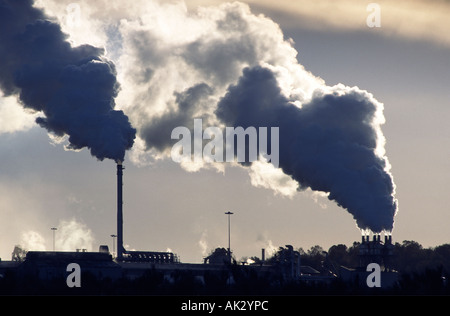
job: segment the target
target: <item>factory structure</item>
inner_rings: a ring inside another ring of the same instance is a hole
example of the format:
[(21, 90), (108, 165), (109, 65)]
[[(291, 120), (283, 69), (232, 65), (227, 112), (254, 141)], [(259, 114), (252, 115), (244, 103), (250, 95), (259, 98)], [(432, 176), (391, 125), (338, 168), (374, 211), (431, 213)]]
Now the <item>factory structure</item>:
[(277, 258), (269, 264), (265, 257), (265, 250), (262, 248), (260, 260), (255, 264), (238, 263), (233, 260), (230, 249), (218, 248), (200, 263), (181, 263), (177, 255), (171, 252), (133, 251), (126, 250), (123, 245), (123, 162), (117, 161), (117, 250), (114, 258), (107, 245), (101, 245), (98, 252), (88, 252), (82, 249), (73, 252), (61, 251), (29, 251), (23, 259), (19, 260), (13, 257), (11, 261), (0, 260), (0, 279), (9, 273), (15, 273), (19, 279), (34, 278), (41, 280), (67, 279), (68, 271), (68, 264), (75, 263), (81, 267), (83, 273), (87, 272), (97, 279), (107, 279), (116, 280), (123, 279), (134, 280), (145, 275), (149, 271), (156, 271), (163, 275), (165, 282), (173, 282), (174, 276), (181, 272), (187, 272), (195, 278), (200, 283), (205, 282), (205, 276), (213, 274), (226, 276), (228, 284), (234, 283), (232, 270), (238, 268), (246, 272), (280, 281), (302, 281), (312, 283), (329, 283), (338, 278), (352, 282), (365, 282), (367, 276), (370, 272), (366, 271), (366, 266), (370, 263), (378, 263), (381, 268), (381, 277), (383, 286), (392, 286), (397, 281), (397, 273), (391, 269), (390, 263), (393, 253), (392, 237), (387, 235), (382, 242), (380, 234), (374, 234), (372, 240), (367, 236), (363, 236), (359, 249), (360, 265), (353, 268), (343, 267), (325, 274), (320, 272), (309, 266), (302, 265), (301, 254), (290, 245), (286, 245), (279, 253)]
[(380, 273), (381, 283), (384, 288), (389, 288), (395, 285), (398, 279), (398, 272), (393, 269), (392, 264), (392, 259), (394, 255), (394, 246), (392, 243), (392, 236), (389, 234), (385, 234), (383, 243), (381, 238), (381, 234), (374, 234), (371, 241), (369, 235), (363, 235), (359, 248), (359, 266), (355, 268), (340, 267), (339, 275), (344, 281), (357, 282), (361, 285), (365, 284), (367, 279), (372, 271), (366, 269), (370, 264), (375, 263), (380, 267)]

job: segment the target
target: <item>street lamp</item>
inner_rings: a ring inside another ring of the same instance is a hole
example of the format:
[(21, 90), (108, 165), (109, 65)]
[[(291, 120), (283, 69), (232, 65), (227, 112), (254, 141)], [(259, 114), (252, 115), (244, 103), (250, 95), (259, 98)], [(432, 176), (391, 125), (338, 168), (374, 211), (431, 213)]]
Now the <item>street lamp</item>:
[(229, 211), (224, 214), (228, 215), (228, 254), (230, 262), (231, 264), (231, 255), (230, 238), (230, 215), (235, 214), (233, 213)]
[(52, 227), (51, 229), (53, 232), (53, 251), (55, 251), (55, 232), (57, 229), (56, 227)]

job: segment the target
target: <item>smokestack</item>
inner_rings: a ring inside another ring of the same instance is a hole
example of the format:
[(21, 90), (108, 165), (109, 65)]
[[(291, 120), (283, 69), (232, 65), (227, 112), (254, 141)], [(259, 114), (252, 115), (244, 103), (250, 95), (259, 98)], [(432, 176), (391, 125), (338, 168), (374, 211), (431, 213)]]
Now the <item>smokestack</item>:
[(123, 244), (123, 193), (122, 195), (123, 184), (122, 180), (123, 174), (123, 168), (121, 160), (117, 160), (117, 260), (122, 260), (124, 251)]
[(262, 248), (261, 260), (263, 264), (265, 260), (265, 248)]

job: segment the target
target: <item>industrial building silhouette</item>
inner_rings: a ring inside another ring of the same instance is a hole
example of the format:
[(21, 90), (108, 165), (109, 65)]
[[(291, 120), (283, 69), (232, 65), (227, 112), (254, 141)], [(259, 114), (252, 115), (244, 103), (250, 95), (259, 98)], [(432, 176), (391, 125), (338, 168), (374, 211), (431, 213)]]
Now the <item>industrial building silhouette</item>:
[[(369, 272), (365, 269), (368, 263), (378, 263), (382, 268), (382, 283), (385, 288), (391, 286), (396, 283), (397, 273), (390, 268), (390, 259), (392, 255), (392, 241), (391, 236), (386, 236), (383, 243), (378, 235), (374, 235), (371, 242), (368, 236), (363, 236), (359, 251), (360, 262), (359, 267), (339, 267), (339, 270), (322, 273), (309, 266), (301, 265), (301, 254), (290, 245), (281, 248), (275, 260), (269, 261), (265, 259), (265, 250), (262, 249), (261, 258), (254, 264), (239, 263), (232, 259), (230, 249), (218, 248), (208, 256), (203, 259), (203, 263), (182, 263), (176, 254), (169, 252), (139, 251), (128, 251), (123, 246), (123, 207), (122, 186), (123, 168), (122, 163), (118, 160), (117, 165), (117, 253), (114, 258), (107, 245), (101, 245), (98, 252), (88, 252), (84, 250), (79, 250), (74, 252), (50, 251), (28, 251), (24, 259), (14, 255), (12, 261), (0, 261), (0, 286), (2, 281), (12, 276), (18, 287), (28, 284), (53, 284), (59, 282), (58, 288), (64, 287), (68, 275), (67, 266), (73, 262), (79, 265), (83, 276), (100, 281), (108, 280), (112, 282), (123, 281), (131, 281), (146, 278), (152, 273), (160, 277), (160, 282), (167, 284), (176, 284), (178, 275), (187, 275), (199, 285), (205, 285), (213, 279), (226, 285), (236, 284), (238, 278), (245, 276), (251, 276), (250, 280), (263, 281), (266, 287), (276, 284), (301, 282), (309, 284), (328, 284), (338, 279), (348, 282), (360, 282), (363, 286)], [(7, 292), (7, 286), (3, 290)]]

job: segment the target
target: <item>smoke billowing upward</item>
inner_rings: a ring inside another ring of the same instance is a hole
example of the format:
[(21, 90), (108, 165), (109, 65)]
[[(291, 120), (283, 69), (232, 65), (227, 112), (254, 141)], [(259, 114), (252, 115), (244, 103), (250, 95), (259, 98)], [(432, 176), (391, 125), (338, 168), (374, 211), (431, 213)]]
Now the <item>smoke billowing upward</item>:
[[(385, 140), (380, 126), (384, 123), (383, 106), (371, 94), (356, 87), (348, 87), (341, 84), (331, 87), (309, 72), (298, 62), (297, 52), (278, 26), (267, 17), (253, 14), (245, 4), (234, 2), (215, 7), (202, 8), (195, 14), (174, 5), (155, 5), (140, 23), (122, 23), (120, 29), (124, 39), (122, 61), (139, 65), (137, 74), (133, 69), (124, 69), (125, 81), (136, 88), (127, 92), (140, 102), (133, 102), (129, 112), (137, 126), (146, 151), (166, 152), (174, 143), (170, 136), (171, 130), (178, 126), (192, 127), (194, 118), (202, 118), (205, 126), (279, 127), (279, 168), (275, 171), (262, 164), (244, 164), (255, 183), (290, 196), (293, 190), (310, 188), (316, 192), (322, 192), (354, 216), (358, 228), (375, 232), (392, 231), (397, 207), (394, 182), (390, 173), (390, 166), (384, 151)], [(175, 16), (178, 23), (171, 24), (164, 21), (172, 21)], [(189, 32), (184, 29), (180, 25), (190, 25)], [(279, 176), (280, 169), (285, 177)], [(292, 185), (293, 179), (298, 185)]]
[(122, 111), (114, 110), (116, 96), (119, 88), (116, 78), (116, 72), (114, 64), (103, 57), (103, 49), (87, 45), (72, 47), (59, 25), (53, 22), (41, 11), (33, 7), (32, 0), (0, 0), (0, 89), (7, 95), (17, 95), (25, 108), (40, 112), (45, 115), (35, 121), (50, 132), (58, 136), (68, 135), (69, 148), (77, 150), (86, 147), (90, 149), (91, 154), (100, 160), (106, 159), (123, 160), (127, 149), (132, 147), (135, 136), (135, 131)]
[(376, 153), (378, 142), (378, 131), (377, 114), (381, 105), (369, 94), (356, 88), (350, 88), (340, 85), (326, 89), (316, 91), (310, 101), (298, 107), (282, 95), (275, 76), (271, 70), (261, 67), (246, 68), (238, 83), (230, 87), (227, 93), (218, 105), (217, 116), (228, 125), (237, 126), (280, 126), (280, 168), (298, 182), (302, 188), (330, 193), (328, 197), (350, 212), (354, 217), (360, 229), (369, 229), (374, 232), (389, 231), (393, 230), (393, 220), (397, 206), (393, 196), (394, 184), (387, 170), (387, 160)]
[[(103, 51), (88, 44), (72, 48), (58, 25), (49, 21), (43, 13), (31, 6), (31, 1), (0, 1), (0, 88), (6, 95), (18, 95), (24, 106), (45, 114), (36, 121), (56, 135), (69, 135), (70, 147), (74, 149), (88, 147), (96, 158), (123, 159), (125, 150), (131, 148), (137, 132), (137, 142), (130, 153), (130, 160), (139, 165), (170, 155), (170, 148), (175, 144), (170, 132), (178, 126), (193, 127), (194, 118), (202, 118), (204, 126), (279, 127), (279, 169), (266, 163), (241, 164), (248, 171), (254, 185), (270, 188), (279, 193), (291, 196), (298, 190), (310, 188), (316, 192), (325, 192), (329, 198), (352, 214), (359, 228), (376, 232), (392, 230), (397, 207), (394, 182), (384, 148), (385, 140), (380, 126), (384, 123), (383, 105), (369, 93), (356, 87), (348, 87), (341, 84), (331, 87), (303, 67), (291, 40), (286, 38), (279, 26), (267, 16), (253, 14), (248, 5), (237, 2), (199, 8), (190, 12), (183, 1), (77, 1), (83, 9), (84, 23), (94, 22), (84, 28), (108, 38), (105, 46), (118, 49), (113, 52), (122, 89), (118, 90), (115, 66), (103, 57)], [(114, 110), (115, 100), (125, 106), (134, 131), (123, 112)], [(193, 166), (181, 165), (189, 171), (212, 165), (201, 161)], [(60, 0), (46, 0), (46, 6), (57, 10)], [(74, 37), (82, 38), (82, 30)], [(108, 31), (114, 29), (114, 39)]]

